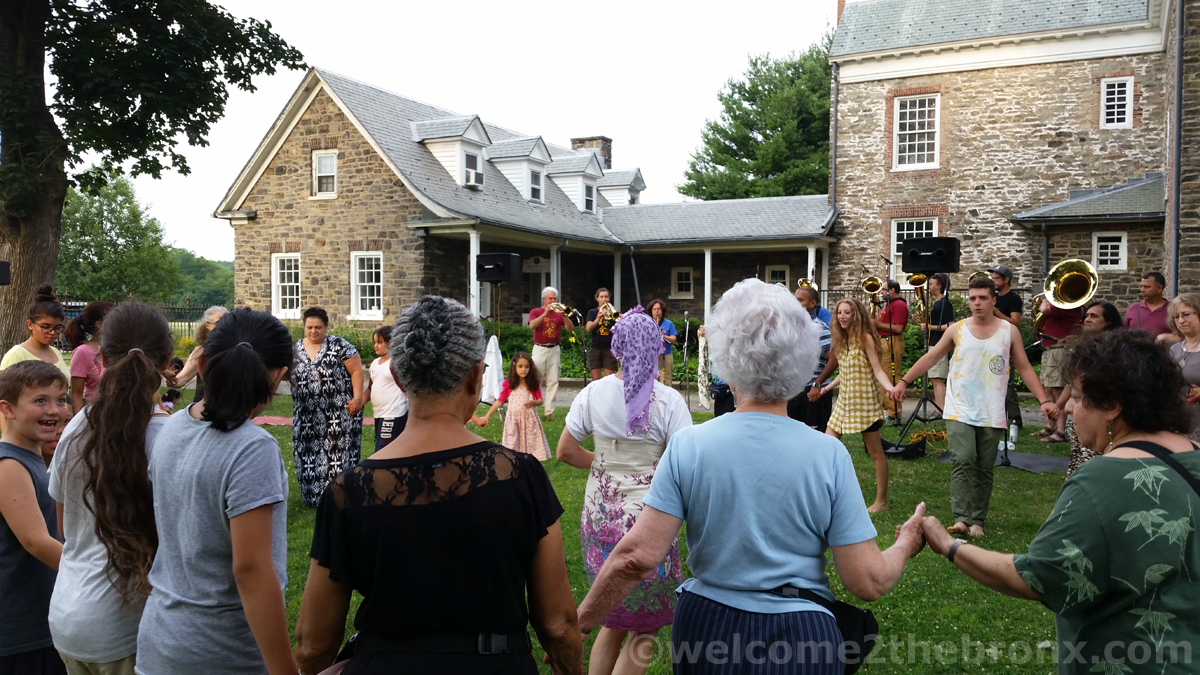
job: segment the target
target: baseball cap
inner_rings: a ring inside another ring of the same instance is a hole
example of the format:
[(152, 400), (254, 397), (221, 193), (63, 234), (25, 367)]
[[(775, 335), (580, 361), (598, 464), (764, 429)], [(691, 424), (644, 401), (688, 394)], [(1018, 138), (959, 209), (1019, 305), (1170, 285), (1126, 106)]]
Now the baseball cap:
[(1000, 265), (993, 269), (986, 270), (990, 273), (995, 273), (1007, 279), (1011, 279), (1013, 275), (1012, 271), (1009, 267), (1004, 265)]

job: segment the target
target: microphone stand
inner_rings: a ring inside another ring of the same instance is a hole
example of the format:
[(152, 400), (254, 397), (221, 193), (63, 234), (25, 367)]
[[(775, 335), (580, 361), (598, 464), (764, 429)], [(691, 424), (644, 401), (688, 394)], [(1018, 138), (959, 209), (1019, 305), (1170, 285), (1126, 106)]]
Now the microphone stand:
[(690, 323), (688, 317), (688, 311), (684, 311), (685, 333), (685, 340), (683, 352), (684, 363), (685, 367), (683, 380), (685, 389), (685, 399), (690, 411), (690, 390), (688, 376), (688, 338), (690, 334)]

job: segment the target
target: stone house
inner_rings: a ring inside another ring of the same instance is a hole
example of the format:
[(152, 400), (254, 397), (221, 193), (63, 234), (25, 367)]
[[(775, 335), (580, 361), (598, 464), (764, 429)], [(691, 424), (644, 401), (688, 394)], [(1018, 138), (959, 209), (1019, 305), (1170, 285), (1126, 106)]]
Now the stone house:
[[(838, 207), (837, 241), (830, 246), (830, 281), (835, 287), (855, 284), (862, 263), (882, 272), (881, 256), (897, 261), (892, 275), (903, 280), (898, 255), (903, 239), (926, 236), (954, 236), (962, 241), (962, 272), (951, 284), (963, 285), (969, 273), (1005, 263), (1015, 271), (1014, 287), (1040, 289), (1047, 268), (1064, 258), (1085, 258), (1097, 268), (1101, 282), (1097, 296), (1123, 305), (1137, 298), (1137, 283), (1145, 272), (1160, 271), (1184, 291), (1200, 288), (1200, 217), (1196, 213), (1195, 172), (1181, 163), (1183, 218), (1172, 216), (1176, 149), (1192, 146), (1197, 130), (1178, 131), (1180, 116), (1174, 112), (1176, 57), (1200, 47), (1200, 36), (1177, 44), (1175, 0), (851, 0), (840, 0), (838, 25), (830, 56), (834, 69), (832, 125), (831, 202)], [(1186, 119), (1196, 119), (1196, 59), (1192, 59), (1183, 91)], [(1185, 218), (1180, 236), (1173, 228)]]
[[(793, 287), (802, 276), (826, 282), (835, 213), (825, 195), (667, 204), (640, 204), (645, 184), (639, 169), (612, 170), (612, 140), (601, 136), (572, 139), (570, 148), (435, 107), (323, 70), (311, 69), (215, 210), (215, 217), (228, 220), (235, 231), (235, 304), (271, 311), (282, 318), (297, 318), (306, 306), (322, 305), (336, 322), (393, 322), (394, 312), (426, 293), (438, 293), (464, 301), (478, 317), (498, 313), (503, 320), (517, 321), (539, 302), (543, 285), (557, 286), (562, 302), (587, 310), (598, 287), (610, 287), (616, 306), (624, 308), (659, 297), (667, 300), (671, 316), (708, 314), (715, 299), (735, 282), (755, 275)], [(491, 286), (476, 280), (476, 255), (487, 252), (516, 252), (523, 257), (523, 280)]]

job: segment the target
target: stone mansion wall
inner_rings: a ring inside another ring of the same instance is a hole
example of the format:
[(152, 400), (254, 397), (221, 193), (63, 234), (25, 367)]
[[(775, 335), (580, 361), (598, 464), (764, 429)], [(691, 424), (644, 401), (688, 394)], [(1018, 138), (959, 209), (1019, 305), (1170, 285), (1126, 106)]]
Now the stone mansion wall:
[[(1167, 113), (1165, 76), (1171, 69), (1161, 54), (1002, 68), (841, 85), (838, 118), (837, 170), (840, 241), (831, 249), (830, 287), (850, 287), (857, 281), (861, 262), (878, 271), (880, 255), (890, 256), (893, 218), (937, 217), (939, 235), (962, 239), (962, 271), (966, 273), (1004, 263), (1014, 268), (1016, 288), (1040, 284), (1042, 237), (1007, 220), (1014, 214), (1067, 199), (1070, 190), (1104, 188), (1165, 167)], [(939, 127), (940, 165), (931, 171), (892, 171), (893, 115), (895, 97), (940, 93)], [(1133, 129), (1100, 129), (1100, 78), (1126, 75), (1135, 77)], [(1129, 276), (1163, 267), (1162, 242), (1146, 241), (1146, 232), (1112, 224), (1106, 230), (1129, 230), (1130, 266)], [(1063, 232), (1050, 257), (1051, 266), (1069, 251), (1088, 260), (1091, 256), (1090, 239), (1085, 252), (1073, 233)], [(1107, 283), (1112, 292), (1128, 301), (1127, 282), (1115, 277)], [(1135, 238), (1142, 253), (1133, 256)]]

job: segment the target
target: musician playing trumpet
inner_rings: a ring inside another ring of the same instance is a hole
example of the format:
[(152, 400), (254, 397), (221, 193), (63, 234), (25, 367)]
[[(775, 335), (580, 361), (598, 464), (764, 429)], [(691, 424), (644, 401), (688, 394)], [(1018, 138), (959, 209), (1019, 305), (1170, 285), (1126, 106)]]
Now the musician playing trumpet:
[(560, 373), (561, 353), (560, 343), (564, 332), (570, 333), (575, 327), (570, 317), (563, 313), (563, 308), (558, 302), (558, 291), (553, 287), (548, 286), (541, 291), (542, 306), (531, 310), (529, 317), (529, 326), (533, 331), (533, 347), (532, 356), (534, 364), (543, 377), (542, 391), (545, 404), (545, 416), (548, 420), (553, 417), (556, 394), (558, 389)]
[(588, 362), (593, 382), (604, 376), (612, 375), (618, 369), (618, 363), (611, 353), (611, 330), (617, 319), (619, 314), (610, 302), (610, 291), (602, 286), (596, 292), (597, 307), (589, 310), (585, 322), (585, 330), (590, 336), (590, 344), (587, 355)]

